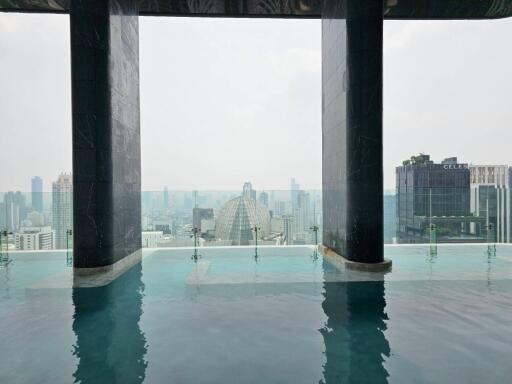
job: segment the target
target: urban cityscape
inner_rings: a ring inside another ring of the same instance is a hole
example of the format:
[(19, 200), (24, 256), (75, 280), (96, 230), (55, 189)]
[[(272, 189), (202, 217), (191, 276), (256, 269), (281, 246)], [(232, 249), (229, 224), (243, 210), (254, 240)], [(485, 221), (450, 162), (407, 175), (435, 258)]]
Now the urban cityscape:
[[(507, 165), (473, 164), (459, 163), (457, 157), (449, 157), (436, 164), (427, 154), (420, 154), (403, 161), (402, 165), (396, 167), (396, 196), (385, 200), (388, 205), (396, 204), (396, 207), (388, 207), (388, 212), (395, 211), (395, 216), (386, 217), (389, 222), (387, 228), (396, 233), (395, 243), (427, 243), (431, 242), (454, 243), (511, 243), (510, 221), (511, 211), (510, 191), (512, 187), (512, 168)], [(395, 217), (396, 223), (392, 222)]]
[[(240, 191), (172, 191), (165, 187), (160, 191), (142, 191), (142, 245), (147, 248), (166, 247), (213, 246), (252, 245), (257, 240), (259, 245), (295, 245), (316, 244), (321, 241), (320, 224), (322, 220), (322, 204), (320, 191), (302, 189), (293, 177), (290, 182), (290, 190), (255, 190), (250, 182), (245, 182)], [(10, 191), (3, 194), (0, 204), (1, 249), (20, 250), (72, 249), (72, 175), (62, 173), (52, 185), (52, 193), (43, 193), (43, 180), (35, 175), (31, 181), (32, 191), (28, 193)]]
[[(173, 191), (165, 187), (160, 191), (142, 191), (142, 246), (148, 248), (174, 247), (253, 245), (258, 235), (258, 244), (275, 246), (317, 244), (321, 241), (322, 205), (321, 190), (302, 190), (296, 178), (290, 178), (290, 190), (256, 190), (250, 182), (245, 182), (240, 191)], [(396, 169), (396, 189), (384, 192), (384, 243), (510, 243), (512, 238), (511, 209), (512, 167), (505, 165), (471, 164), (458, 162), (457, 157), (448, 157), (436, 163), (426, 154), (419, 154), (403, 161)], [(7, 191), (0, 200), (0, 249), (19, 250), (72, 249), (72, 174), (62, 173), (51, 184), (51, 193), (43, 192), (43, 180), (35, 175), (31, 180), (31, 193)]]

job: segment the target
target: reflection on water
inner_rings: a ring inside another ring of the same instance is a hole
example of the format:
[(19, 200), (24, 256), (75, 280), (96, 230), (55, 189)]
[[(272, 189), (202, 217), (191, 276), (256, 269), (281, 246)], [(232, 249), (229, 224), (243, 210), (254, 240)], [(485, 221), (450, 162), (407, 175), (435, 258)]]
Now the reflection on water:
[(326, 361), (323, 367), (323, 377), (322, 384), (353, 383), (367, 382), (372, 383), (387, 383), (389, 374), (384, 366), (384, 357), (390, 357), (390, 346), (384, 334), (388, 318), (385, 309), (386, 308), (384, 281), (367, 281), (360, 282), (324, 283), (324, 299), (322, 306), (327, 319), (323, 328), (319, 330), (324, 339)]
[(142, 302), (144, 287), (142, 280), (141, 265), (139, 264), (112, 283), (104, 287), (92, 288), (74, 288), (73, 293), (74, 314), (73, 321), (73, 330), (76, 336), (76, 342), (73, 353), (79, 359), (74, 376), (75, 382), (86, 384), (117, 383), (140, 383), (144, 381), (147, 364), (145, 357), (147, 350), (146, 336), (140, 330), (139, 323), (142, 313)]

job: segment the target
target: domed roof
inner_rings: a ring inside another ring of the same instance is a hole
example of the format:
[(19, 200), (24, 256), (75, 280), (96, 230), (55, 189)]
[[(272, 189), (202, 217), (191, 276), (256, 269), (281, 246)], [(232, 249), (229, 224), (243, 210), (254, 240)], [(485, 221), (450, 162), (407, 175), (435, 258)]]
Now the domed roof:
[(240, 196), (227, 202), (219, 212), (216, 222), (216, 239), (231, 240), (233, 245), (248, 245), (250, 240), (254, 239), (252, 228), (256, 226), (260, 228), (259, 237), (269, 233), (270, 227), (270, 216), (266, 207), (249, 197)]

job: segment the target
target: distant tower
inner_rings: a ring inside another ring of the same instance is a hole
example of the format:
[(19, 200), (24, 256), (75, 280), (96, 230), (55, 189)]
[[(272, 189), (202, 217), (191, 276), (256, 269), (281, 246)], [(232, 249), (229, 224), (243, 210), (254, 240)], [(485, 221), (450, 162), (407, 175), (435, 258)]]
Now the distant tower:
[(268, 208), (269, 202), (269, 198), (267, 193), (263, 191), (259, 195), (258, 200), (260, 203), (261, 204)]
[(68, 230), (72, 230), (73, 227), (72, 222), (72, 214), (73, 210), (72, 199), (72, 193), (73, 189), (72, 184), (72, 179), (71, 175), (65, 174), (61, 174), (56, 182), (52, 183), (52, 226), (55, 231), (55, 241), (56, 249), (65, 249), (67, 245), (66, 238)]
[(245, 182), (243, 186), (243, 189), (242, 196), (256, 200), (256, 191), (252, 189), (252, 183), (250, 182)]
[(297, 203), (294, 212), (294, 216), (296, 232), (308, 232), (311, 224), (310, 195), (304, 191), (299, 191), (297, 198)]
[(169, 207), (169, 192), (167, 187), (164, 187), (163, 197), (163, 201), (164, 209), (168, 209)]
[(284, 201), (275, 201), (274, 204), (274, 213), (279, 216), (281, 216), (285, 214), (286, 212), (286, 205)]
[(14, 192), (10, 191), (4, 197), (4, 209), (6, 211), (2, 213), (5, 215), (5, 226), (8, 231), (14, 231), (18, 229), (20, 222), (19, 211), (19, 207), (15, 201), (15, 196)]
[(298, 193), (300, 189), (300, 185), (297, 183), (296, 184), (295, 178), (291, 178), (290, 184), (291, 200), (292, 208), (294, 208), (296, 206), (298, 197)]
[(4, 195), (4, 202), (3, 206), (4, 212), (1, 213), (6, 216), (3, 221), (5, 226), (8, 231), (15, 231), (19, 228), (21, 221), (26, 218), (26, 210), (25, 197), (20, 191), (14, 192), (11, 191)]
[(294, 221), (292, 216), (286, 215), (284, 216), (283, 217), (283, 239), (286, 245), (292, 245), (293, 243), (294, 231)]
[(43, 179), (38, 176), (34, 176), (31, 181), (31, 193), (32, 205), (32, 209), (40, 213), (44, 212), (43, 211)]

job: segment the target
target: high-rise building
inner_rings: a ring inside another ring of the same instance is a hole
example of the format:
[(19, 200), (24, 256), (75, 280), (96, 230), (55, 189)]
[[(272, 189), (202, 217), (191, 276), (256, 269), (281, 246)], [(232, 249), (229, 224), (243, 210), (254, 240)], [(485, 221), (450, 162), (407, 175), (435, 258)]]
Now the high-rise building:
[(280, 201), (278, 200), (274, 202), (274, 214), (278, 216), (281, 216), (285, 214), (286, 212), (286, 205), (284, 201)]
[(212, 208), (194, 208), (193, 211), (193, 228), (197, 228), (201, 231), (202, 230), (201, 225), (202, 221), (205, 220), (210, 220), (214, 219), (214, 212)]
[(42, 213), (43, 211), (43, 179), (38, 176), (34, 176), (31, 180), (31, 191), (32, 209), (38, 212)]
[(486, 235), (486, 240), (490, 240), (498, 242), (511, 242), (511, 228), (510, 218), (511, 208), (509, 167), (506, 165), (470, 165), (471, 185), (471, 211), (474, 216), (482, 217), (485, 221), (483, 228), (479, 228), (472, 226), (471, 231), (474, 233), (482, 233)]
[(73, 228), (72, 216), (73, 208), (72, 199), (73, 197), (72, 176), (67, 174), (61, 174), (56, 182), (52, 183), (52, 226), (55, 232), (55, 247), (58, 249), (65, 249), (67, 246), (67, 231)]
[(256, 200), (256, 190), (253, 190), (251, 182), (245, 182), (243, 186), (242, 196)]
[(26, 219), (26, 200), (24, 195), (20, 191), (14, 192), (10, 191), (4, 195), (4, 202), (3, 206), (4, 212), (1, 213), (5, 216), (4, 221), (5, 228), (9, 231), (13, 232), (17, 231), (20, 226), (22, 221)]
[(31, 226), (36, 227), (41, 227), (45, 225), (45, 219), (43, 214), (35, 210), (27, 214), (27, 220), (30, 221)]
[(472, 216), (470, 209), (470, 173), (468, 164), (458, 163), (456, 157), (448, 158), (440, 163), (434, 163), (429, 156), (421, 154), (403, 162), (402, 166), (396, 167), (397, 213), (397, 236), (399, 242), (428, 242), (430, 238), (430, 229), (435, 228), (437, 241), (441, 242), (482, 241), (469, 229), (482, 222), (479, 218)]
[(258, 200), (260, 203), (261, 204), (268, 208), (269, 202), (269, 198), (268, 194), (264, 191), (263, 191), (259, 194), (258, 199)]
[(383, 197), (384, 221), (384, 243), (389, 244), (394, 243), (396, 239), (396, 203), (397, 196), (394, 194), (385, 193)]
[(159, 217), (153, 217), (152, 219), (152, 223), (151, 227), (152, 227), (154, 231), (160, 231), (165, 235), (171, 234), (172, 232), (172, 221), (171, 217), (161, 216)]
[(19, 208), (15, 202), (15, 197), (14, 192), (10, 191), (4, 195), (3, 210), (2, 214), (4, 217), (4, 229), (11, 231), (16, 231), (19, 227), (20, 221), (19, 212)]
[(297, 203), (298, 194), (300, 189), (300, 186), (297, 182), (296, 184), (295, 178), (291, 178), (290, 185), (290, 190), (291, 194), (290, 196), (291, 200), (292, 208), (293, 209)]
[(308, 232), (311, 225), (311, 223), (310, 194), (304, 191), (299, 191), (297, 195), (297, 200), (296, 205), (294, 209), (294, 213), (295, 233), (301, 233)]
[(294, 232), (294, 220), (293, 216), (288, 215), (284, 215), (283, 217), (282, 215), (283, 236), (283, 243), (287, 245), (292, 245), (295, 233)]
[(15, 234), (15, 246), (17, 250), (50, 250), (54, 248), (55, 235), (55, 231), (52, 230), (50, 226), (41, 227), (40, 226), (36, 227), (21, 227)]
[(167, 187), (164, 187), (163, 196), (163, 206), (164, 210), (168, 209), (170, 206), (169, 192)]
[(0, 202), (0, 231), (2, 231), (6, 229), (6, 210), (4, 202)]

